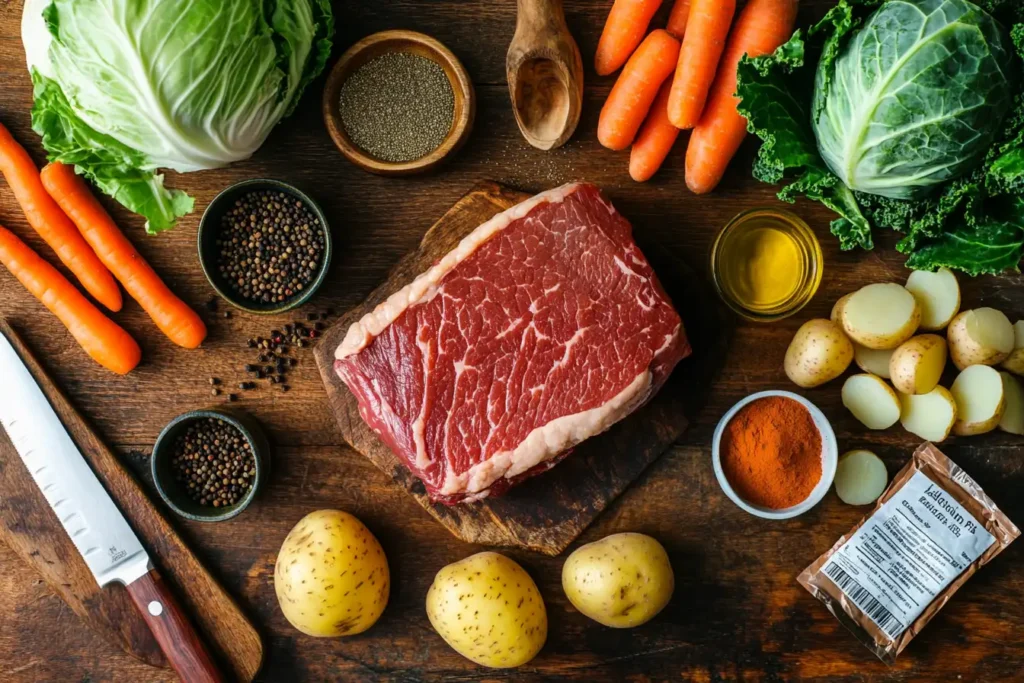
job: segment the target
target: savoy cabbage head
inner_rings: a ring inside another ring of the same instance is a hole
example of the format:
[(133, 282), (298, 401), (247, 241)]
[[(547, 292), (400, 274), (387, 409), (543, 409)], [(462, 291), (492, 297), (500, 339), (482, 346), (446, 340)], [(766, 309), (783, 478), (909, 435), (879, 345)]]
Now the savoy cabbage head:
[(265, 140), (274, 126), (292, 111), (305, 87), (322, 71), (330, 52), (333, 21), (329, 0), (26, 0), (21, 31), (34, 84), (33, 128), (40, 134), (50, 159), (73, 165), (107, 194), (147, 219), (147, 229), (154, 233), (173, 226), (176, 219), (192, 209), (192, 200), (183, 193), (165, 188), (157, 169), (168, 168), (181, 172), (220, 167), (251, 156)]
[(739, 108), (763, 143), (753, 173), (764, 182), (786, 183), (779, 197), (791, 202), (801, 195), (821, 202), (839, 214), (831, 227), (844, 249), (873, 247), (872, 230), (887, 227), (905, 233), (897, 248), (908, 255), (908, 266), (927, 270), (943, 265), (977, 275), (1017, 268), (1024, 246), (1024, 97), (1021, 93), (1021, 66), (1024, 55), (1024, 2), (1012, 0), (841, 0), (820, 22), (806, 31), (800, 30), (772, 55), (742, 61), (738, 75)]
[(913, 199), (975, 167), (1000, 131), (1002, 121), (1011, 105), (1016, 75), (1008, 34), (990, 15), (966, 0), (893, 0), (873, 14), (835, 61), (819, 63), (813, 105), (813, 125), (822, 157), (831, 170), (852, 190), (901, 199)]

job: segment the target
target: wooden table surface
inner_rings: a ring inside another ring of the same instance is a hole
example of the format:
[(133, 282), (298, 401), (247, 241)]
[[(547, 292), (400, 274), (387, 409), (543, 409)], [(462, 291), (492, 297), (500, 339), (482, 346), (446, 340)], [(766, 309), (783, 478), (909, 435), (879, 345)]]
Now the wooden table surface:
[[(560, 590), (561, 558), (511, 553), (536, 579), (549, 608), (548, 644), (535, 660), (516, 672), (500, 673), (479, 668), (452, 651), (430, 627), (422, 605), (427, 588), (439, 567), (483, 549), (456, 541), (370, 463), (342, 443), (309, 352), (293, 373), (290, 392), (248, 391), (237, 405), (261, 419), (276, 443), (273, 477), (251, 508), (231, 522), (209, 525), (174, 520), (184, 537), (257, 623), (268, 651), (261, 681), (542, 679), (743, 681), (1022, 680), (1024, 641), (1024, 542), (1020, 542), (975, 576), (891, 668), (880, 663), (795, 581), (796, 575), (856, 522), (863, 511), (843, 504), (832, 493), (810, 513), (792, 521), (770, 522), (751, 517), (730, 503), (715, 482), (708, 445), (715, 422), (729, 406), (752, 391), (789, 387), (781, 368), (784, 350), (797, 325), (811, 317), (825, 317), (837, 296), (874, 280), (902, 281), (908, 274), (886, 235), (875, 252), (840, 253), (828, 230), (829, 212), (805, 202), (796, 208), (821, 237), (826, 265), (822, 289), (807, 309), (790, 321), (768, 326), (738, 323), (726, 363), (696, 424), (580, 539), (585, 542), (626, 530), (650, 533), (669, 549), (678, 582), (671, 605), (654, 622), (630, 631), (607, 630), (574, 611)], [(681, 145), (654, 181), (638, 186), (627, 175), (627, 154), (607, 152), (596, 143), (596, 119), (611, 81), (593, 76), (592, 56), (610, 0), (566, 0), (567, 20), (582, 49), (588, 78), (582, 123), (567, 147), (546, 154), (527, 147), (515, 127), (504, 77), (504, 51), (514, 29), (515, 3), (510, 0), (344, 0), (334, 3), (339, 26), (334, 57), (358, 38), (381, 29), (409, 28), (435, 35), (461, 57), (476, 83), (480, 106), (472, 138), (453, 163), (431, 176), (389, 180), (363, 174), (335, 152), (319, 116), (320, 79), (308, 90), (295, 117), (276, 129), (256, 157), (227, 169), (169, 177), (168, 182), (195, 195), (197, 210), (170, 233), (146, 238), (139, 219), (113, 209), (142, 252), (178, 293), (207, 316), (211, 334), (200, 350), (186, 352), (162, 338), (133, 301), (116, 318), (144, 347), (144, 363), (126, 378), (116, 377), (89, 360), (60, 325), (8, 275), (0, 271), (0, 310), (17, 328), (86, 417), (144, 480), (151, 446), (164, 424), (181, 412), (221, 401), (211, 397), (207, 377), (237, 382), (250, 355), (244, 341), (294, 319), (207, 312), (203, 305), (213, 296), (196, 260), (195, 235), (200, 213), (217, 191), (240, 179), (267, 175), (295, 183), (319, 200), (331, 221), (337, 252), (328, 282), (301, 315), (330, 308), (339, 313), (360, 301), (442, 213), (478, 180), (491, 178), (533, 192), (579, 178), (599, 184), (647, 241), (654, 240), (703, 273), (716, 230), (740, 210), (777, 203), (771, 187), (753, 182), (749, 172), (754, 145), (746, 146), (719, 189), (711, 196), (695, 197), (684, 186)], [(348, 510), (365, 521), (387, 551), (393, 575), (392, 599), (379, 624), (362, 636), (342, 640), (307, 638), (290, 627), (276, 605), (272, 575), (276, 553), (287, 532), (304, 514), (322, 507)], [(0, 681), (169, 681), (173, 674), (144, 666), (90, 632), (6, 546), (0, 551)], [(995, 434), (945, 443), (946, 452), (976, 478), (1018, 524), (1024, 522), (1024, 460), (1018, 439)], [(31, 90), (19, 36), (21, 2), (0, 4), (0, 118), (42, 163), (42, 150), (29, 125)], [(840, 405), (838, 384), (805, 392), (833, 421), (842, 448), (867, 447), (881, 454), (892, 474), (906, 462), (918, 440), (899, 429), (867, 434)], [(1021, 276), (965, 282), (965, 304), (998, 306), (1014, 319), (1024, 316)], [(7, 187), (0, 185), (0, 220), (54, 260), (26, 224)], [(801, 25), (820, 17), (833, 0), (803, 0)]]

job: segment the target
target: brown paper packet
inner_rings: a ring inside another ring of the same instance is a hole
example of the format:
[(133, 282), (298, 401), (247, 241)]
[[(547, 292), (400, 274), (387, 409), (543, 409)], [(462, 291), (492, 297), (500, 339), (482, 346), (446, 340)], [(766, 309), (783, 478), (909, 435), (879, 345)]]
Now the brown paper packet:
[(800, 583), (825, 604), (832, 614), (882, 660), (890, 664), (953, 595), (979, 568), (990, 561), (1020, 535), (1020, 531), (998, 508), (976, 482), (931, 443), (923, 443), (909, 462), (895, 477), (870, 513), (797, 577)]

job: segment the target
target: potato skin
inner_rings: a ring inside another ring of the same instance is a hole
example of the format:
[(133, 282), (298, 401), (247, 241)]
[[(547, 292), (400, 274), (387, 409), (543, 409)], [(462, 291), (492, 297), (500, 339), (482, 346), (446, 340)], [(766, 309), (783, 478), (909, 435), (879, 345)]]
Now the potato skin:
[(359, 519), (348, 513), (335, 510), (320, 510), (307, 515), (289, 532), (276, 559), (274, 579), (275, 589), (282, 612), (292, 625), (303, 633), (318, 637), (348, 636), (364, 632), (378, 620), (387, 605), (390, 587), (389, 567), (384, 553), (378, 541)]
[(967, 310), (959, 313), (950, 323), (947, 330), (947, 335), (951, 359), (958, 370), (962, 371), (971, 365), (997, 365), (1009, 357), (1010, 353), (1002, 353), (997, 349), (984, 347), (972, 339), (967, 330), (967, 316), (973, 311)]
[(572, 604), (584, 615), (606, 626), (617, 628), (631, 628), (647, 622), (660, 612), (668, 603), (674, 591), (674, 576), (668, 556), (662, 545), (650, 536), (634, 533), (619, 533), (580, 547), (569, 556), (563, 566), (562, 577), (563, 589)]
[(800, 387), (811, 388), (819, 386), (841, 375), (849, 366), (853, 359), (854, 351), (852, 343), (838, 324), (825, 319), (812, 319), (803, 324), (796, 333), (787, 350), (784, 362), (784, 369), (788, 378)]
[(841, 326), (842, 324), (842, 312), (846, 304), (853, 295), (852, 292), (843, 296), (837, 300), (832, 309), (830, 315), (830, 320), (834, 323)]
[(437, 574), (426, 596), (426, 612), (433, 627), (449, 645), (463, 656), (480, 665), (495, 668), (509, 668), (523, 665), (534, 658), (546, 641), (548, 624), (545, 605), (534, 581), (520, 565), (503, 555), (492, 552), (482, 552), (442, 568)]
[(1017, 375), (1024, 375), (1024, 320), (1020, 320), (1014, 323), (1015, 341), (1015, 347), (1008, 357), (1001, 363), (1001, 367)]
[(993, 416), (989, 419), (981, 422), (973, 423), (968, 423), (958, 418), (951, 431), (955, 436), (973, 436), (987, 433), (996, 429), (1001, 421), (1005, 410), (1005, 397), (1004, 401)]
[[(913, 337), (897, 348), (890, 359), (889, 373), (893, 386), (897, 391), (907, 394), (927, 394), (937, 386), (945, 366), (947, 345), (945, 339), (936, 334), (925, 334)], [(924, 377), (923, 368), (924, 358), (929, 353), (940, 354), (942, 365), (937, 375), (932, 378)]]

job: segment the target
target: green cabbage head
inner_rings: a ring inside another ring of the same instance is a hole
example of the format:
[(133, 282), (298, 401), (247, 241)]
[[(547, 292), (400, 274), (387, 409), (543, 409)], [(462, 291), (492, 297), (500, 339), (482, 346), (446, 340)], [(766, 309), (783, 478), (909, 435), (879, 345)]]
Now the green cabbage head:
[(1016, 91), (1013, 48), (1005, 31), (992, 16), (965, 0), (892, 0), (883, 4), (867, 21), (836, 59), (822, 59), (817, 70), (812, 119), (820, 153), (827, 166), (852, 190), (898, 199), (918, 199), (934, 188), (975, 168), (1000, 132)]
[(26, 0), (21, 31), (34, 84), (33, 128), (41, 135), (50, 159), (72, 164), (105, 192), (147, 219), (147, 230), (155, 232), (172, 227), (178, 217), (192, 210), (192, 200), (183, 193), (165, 188), (157, 169), (168, 168), (183, 172), (220, 167), (251, 156), (263, 143), (274, 126), (294, 109), (303, 90), (322, 70), (330, 51), (333, 22), (329, 0)]

